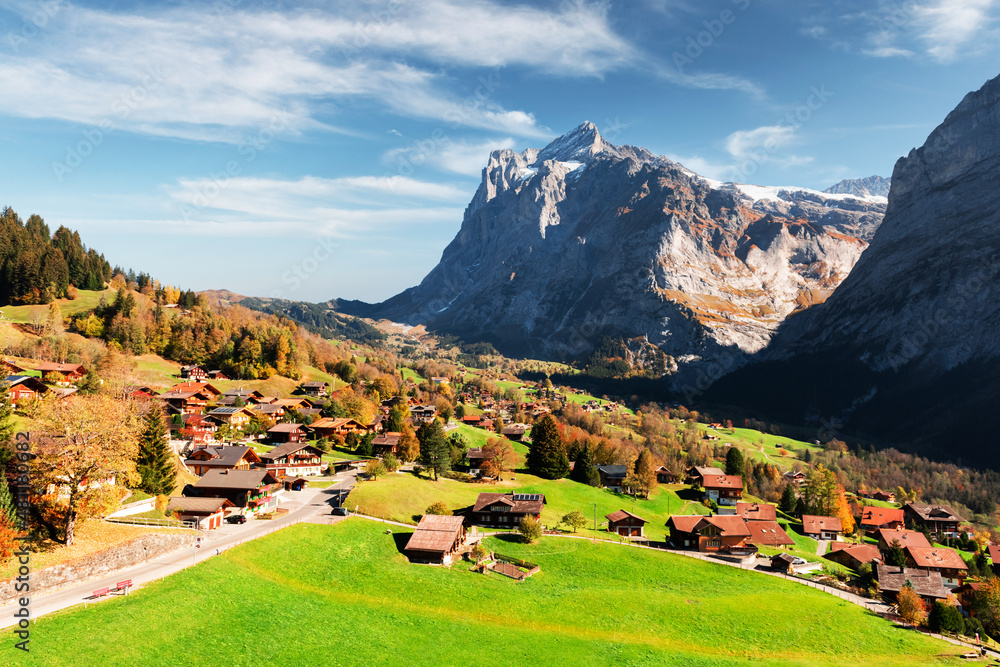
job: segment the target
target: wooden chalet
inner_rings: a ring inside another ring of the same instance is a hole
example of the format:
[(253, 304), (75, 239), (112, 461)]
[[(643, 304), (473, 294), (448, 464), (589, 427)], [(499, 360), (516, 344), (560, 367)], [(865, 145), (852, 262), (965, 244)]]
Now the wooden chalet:
[(308, 486), (308, 479), (301, 477), (286, 477), (281, 480), (285, 490), (288, 491), (300, 491)]
[(210, 370), (206, 372), (208, 378), (214, 380), (228, 380), (229, 378), (223, 371), (219, 370)]
[(320, 475), (324, 467), (322, 459), (322, 451), (315, 447), (301, 442), (289, 442), (278, 446), (260, 456), (266, 468), (277, 478), (288, 476), (311, 476)]
[(842, 538), (843, 534), (842, 522), (840, 518), (836, 517), (809, 515), (803, 515), (802, 520), (803, 525), (802, 530), (804, 535), (817, 540), (838, 540)]
[(466, 458), (470, 475), (480, 475), (482, 466), (484, 462), (492, 459), (492, 455), (488, 452), (484, 452), (483, 448), (478, 447), (474, 448), (469, 448), (466, 452)]
[(309, 381), (311, 382), (306, 382), (300, 385), (300, 390), (306, 395), (318, 397), (324, 397), (327, 395), (330, 383), (318, 381)]
[(243, 407), (220, 407), (212, 410), (208, 413), (209, 417), (217, 421), (221, 424), (226, 424), (235, 429), (241, 430), (250, 422), (254, 415), (250, 409)]
[(207, 371), (199, 365), (189, 365), (187, 366), (182, 366), (180, 370), (180, 377), (183, 379), (188, 379), (199, 380), (207, 378)]
[(175, 392), (183, 392), (204, 390), (209, 395), (213, 397), (217, 397), (221, 395), (221, 391), (209, 382), (203, 381), (189, 381), (178, 383), (171, 387), (168, 391)]
[(657, 481), (664, 484), (675, 484), (680, 481), (680, 477), (678, 474), (671, 471), (664, 466), (661, 466), (655, 470)]
[(677, 548), (696, 550), (700, 552), (749, 552), (757, 548), (750, 548), (747, 544), (751, 534), (742, 518), (732, 515), (675, 515), (670, 517), (666, 524), (669, 529), (670, 542)]
[[(385, 415), (380, 413), (375, 415), (371, 423), (365, 425), (365, 429), (369, 432), (380, 433), (384, 432), (386, 419)], [(305, 414), (307, 411), (303, 411)]]
[(184, 462), (186, 467), (192, 472), (200, 477), (205, 475), (213, 470), (251, 470), (263, 461), (251, 447), (237, 445), (235, 446), (200, 446), (193, 451)]
[(900, 547), (904, 549), (910, 546), (921, 548), (928, 548), (932, 546), (921, 532), (902, 529), (897, 530), (883, 529), (876, 531), (875, 536), (878, 542), (878, 549), (884, 553), (889, 551), (894, 540), (899, 543)]
[(13, 406), (18, 407), (50, 391), (50, 389), (40, 380), (31, 376), (16, 375), (6, 376), (4, 381), (8, 386), (8, 398)]
[(478, 426), (483, 417), (480, 415), (463, 415), (461, 422), (465, 425), (476, 427)]
[(992, 542), (988, 544), (987, 551), (992, 563), (991, 568), (995, 576), (1000, 576), (1000, 547)]
[(277, 400), (272, 404), (282, 406), (286, 411), (293, 410), (297, 411), (303, 409), (314, 408), (314, 403), (310, 400), (303, 397), (297, 397), (295, 398), (286, 398)]
[(941, 505), (929, 505), (913, 503), (908, 503), (903, 507), (905, 520), (915, 526), (920, 527), (926, 527), (932, 535), (942, 537), (959, 538), (959, 524), (966, 520), (955, 513), (950, 507)]
[(263, 395), (262, 393), (256, 390), (248, 390), (240, 388), (235, 389), (229, 389), (222, 393), (222, 396), (237, 397), (241, 399), (246, 404), (255, 403), (259, 402)]
[(608, 523), (608, 531), (624, 537), (645, 539), (644, 532), (644, 526), (648, 521), (640, 517), (625, 510), (619, 510), (606, 516)]
[(234, 507), (233, 503), (225, 498), (171, 497), (167, 507), (167, 514), (172, 516), (176, 512), (180, 521), (194, 521), (200, 530), (212, 530), (222, 526), (227, 509)]
[(277, 507), (277, 497), (273, 494), (278, 481), (270, 471), (262, 469), (253, 470), (213, 470), (208, 472), (193, 485), (188, 487), (186, 497), (217, 498), (226, 498), (245, 513), (267, 512)]
[(771, 557), (770, 562), (770, 567), (772, 570), (788, 574), (794, 573), (794, 566), (796, 557), (788, 553), (782, 552)]
[(217, 423), (200, 414), (188, 414), (181, 417), (182, 421), (180, 427), (181, 435), (196, 443), (207, 442), (213, 438), (218, 429)]
[(904, 513), (902, 509), (873, 507), (863, 507), (861, 514), (861, 518), (859, 523), (862, 529), (872, 534), (881, 529), (902, 529), (904, 526)]
[(156, 398), (163, 401), (168, 413), (181, 415), (200, 414), (206, 409), (213, 396), (205, 389), (190, 391), (169, 391), (159, 394)]
[(859, 544), (855, 545), (842, 542), (832, 542), (830, 546), (831, 550), (823, 557), (857, 572), (863, 564), (869, 563), (874, 565), (883, 562), (877, 546), (870, 544)]
[(428, 515), (423, 516), (404, 548), (404, 553), (411, 562), (447, 565), (451, 564), (460, 550), (465, 544), (466, 530), (463, 517), (458, 516)]
[(504, 426), (502, 430), (502, 435), (506, 438), (513, 441), (520, 442), (523, 438), (527, 431), (527, 427), (522, 424), (511, 424), (513, 425)]
[(932, 547), (926, 548), (909, 546), (905, 548), (906, 558), (906, 563), (908, 567), (940, 573), (944, 585), (949, 588), (956, 588), (962, 585), (968, 573), (968, 567), (958, 552), (953, 549)]
[(628, 469), (626, 465), (603, 465), (596, 466), (600, 479), (600, 484), (609, 489), (616, 491), (620, 491), (625, 479), (627, 475)]
[(887, 602), (894, 603), (898, 594), (906, 584), (911, 585), (914, 591), (922, 598), (930, 603), (948, 598), (949, 590), (945, 587), (940, 573), (929, 570), (922, 570), (881, 564), (877, 564), (876, 569), (877, 578), (883, 599)]
[(372, 441), (372, 448), (375, 455), (382, 457), (390, 453), (394, 455), (399, 452), (399, 445), (402, 433), (398, 432), (387, 432), (376, 437)]
[(283, 407), (279, 405), (264, 403), (253, 404), (249, 407), (254, 413), (259, 414), (273, 422), (278, 420), (284, 417), (286, 413)]
[(720, 508), (731, 508), (731, 512), (735, 512), (736, 503), (742, 499), (743, 487), (743, 477), (736, 475), (720, 475), (708, 474), (703, 476), (701, 484), (704, 490), (704, 499), (716, 502)]
[(782, 474), (783, 480), (796, 486), (800, 486), (806, 481), (806, 475), (800, 471), (787, 471)]
[(0, 359), (0, 377), (5, 377), (11, 375), (18, 375), (22, 374), (26, 371), (31, 369), (26, 366), (8, 359)]
[(870, 498), (881, 501), (895, 503), (896, 501), (896, 497), (894, 493), (890, 492), (886, 492), (879, 490), (870, 494)]
[(333, 437), (338, 436), (345, 437), (350, 433), (365, 433), (367, 430), (363, 424), (351, 418), (322, 418), (312, 423), (309, 427), (318, 437)]
[(745, 520), (746, 527), (750, 535), (747, 539), (747, 542), (762, 547), (776, 548), (780, 546), (793, 546), (794, 542), (783, 528), (775, 520)]
[(687, 469), (685, 476), (687, 483), (697, 487), (702, 487), (705, 476), (720, 476), (725, 474), (724, 471), (716, 467), (694, 466)]
[(46, 362), (41, 362), (35, 365), (35, 370), (39, 372), (44, 376), (50, 373), (57, 373), (63, 376), (65, 382), (75, 382), (84, 378), (87, 372), (81, 364), (73, 364)]
[(475, 504), (467, 516), (469, 523), (475, 525), (505, 527), (516, 527), (524, 517), (531, 516), (538, 520), (546, 501), (544, 494), (492, 493), (480, 493)]
[(775, 505), (764, 503), (749, 503), (740, 501), (736, 503), (736, 515), (744, 519), (749, 520), (776, 521), (776, 509)]
[(304, 441), (307, 437), (306, 429), (303, 425), (294, 423), (282, 423), (275, 425), (268, 429), (267, 434), (267, 439), (273, 443), (298, 443)]
[(416, 425), (426, 423), (433, 421), (437, 413), (435, 406), (431, 405), (416, 405), (411, 407), (410, 412), (412, 422)]

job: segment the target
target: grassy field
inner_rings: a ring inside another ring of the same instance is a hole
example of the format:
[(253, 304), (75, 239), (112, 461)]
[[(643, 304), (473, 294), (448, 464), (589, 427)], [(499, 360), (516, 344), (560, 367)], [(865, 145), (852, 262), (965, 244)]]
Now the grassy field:
[[(7, 650), (5, 665), (258, 665), (262, 661), (276, 664), (537, 665), (812, 665), (876, 664), (885, 667), (953, 661), (956, 648), (899, 628), (840, 599), (779, 579), (668, 554), (553, 537), (531, 546), (489, 539), (488, 547), (540, 564), (542, 571), (520, 585), (499, 576), (476, 574), (461, 564), (450, 569), (409, 564), (398, 550), (408, 534), (386, 534), (383, 525), (351, 519), (334, 526), (301, 524), (241, 546), (128, 595), (95, 605), (41, 618), (32, 627), (30, 654)], [(212, 609), (194, 619), (182, 610)]]
[[(79, 290), (77, 299), (71, 301), (66, 299), (57, 299), (63, 318), (75, 316), (94, 309), (99, 303), (102, 295), (107, 295), (108, 300), (113, 301), (115, 290), (97, 291)], [(34, 314), (38, 312), (43, 315), (47, 313), (49, 305), (31, 305), (27, 306), (2, 306), (3, 318), (16, 323), (30, 323)]]
[[(364, 482), (356, 487), (345, 504), (352, 508), (357, 506), (366, 513), (408, 523), (416, 522), (430, 504), (440, 501), (453, 510), (473, 505), (480, 492), (496, 492), (541, 493), (546, 495), (546, 504), (542, 514), (543, 525), (555, 527), (563, 516), (573, 511), (580, 511), (588, 520), (588, 526), (580, 532), (585, 535), (592, 533), (596, 505), (597, 526), (606, 523), (605, 515), (624, 508), (649, 521), (644, 533), (651, 539), (662, 540), (666, 532), (665, 523), (671, 514), (707, 514), (710, 510), (692, 499), (690, 491), (682, 485), (661, 485), (648, 500), (639, 499), (568, 480), (546, 480), (519, 471), (513, 479), (494, 484), (465, 483), (443, 478), (436, 482), (408, 473), (388, 475), (373, 482)], [(606, 530), (597, 530), (600, 536), (608, 537)]]

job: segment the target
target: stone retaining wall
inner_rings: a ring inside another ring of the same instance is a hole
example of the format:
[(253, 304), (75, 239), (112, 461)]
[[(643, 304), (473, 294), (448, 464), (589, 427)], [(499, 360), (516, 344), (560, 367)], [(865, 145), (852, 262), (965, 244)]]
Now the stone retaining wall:
[[(105, 577), (116, 572), (186, 547), (193, 546), (196, 535), (188, 531), (167, 533), (152, 533), (141, 535), (126, 543), (118, 545), (113, 548), (62, 564), (30, 572), (30, 596), (34, 597), (89, 580)], [(15, 580), (0, 581), (0, 606), (13, 602), (18, 597), (26, 594), (14, 591)]]

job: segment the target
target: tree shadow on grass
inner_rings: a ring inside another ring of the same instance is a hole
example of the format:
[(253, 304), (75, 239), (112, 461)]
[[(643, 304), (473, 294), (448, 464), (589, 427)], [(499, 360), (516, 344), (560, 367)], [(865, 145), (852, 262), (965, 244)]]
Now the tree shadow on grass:
[(510, 543), (523, 544), (524, 542), (522, 536), (518, 533), (507, 533), (503, 534), (495, 534), (491, 536), (495, 539), (506, 542)]
[(690, 488), (676, 490), (676, 494), (681, 500), (695, 501), (699, 501), (702, 499), (703, 493), (698, 490)]
[(403, 555), (405, 547), (413, 533), (411, 532), (403, 532), (403, 533), (394, 531), (392, 535), (397, 551)]

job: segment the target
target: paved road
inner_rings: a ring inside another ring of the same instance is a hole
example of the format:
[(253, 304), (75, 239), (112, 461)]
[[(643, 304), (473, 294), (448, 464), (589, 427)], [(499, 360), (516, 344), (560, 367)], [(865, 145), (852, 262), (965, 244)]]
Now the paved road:
[[(354, 486), (356, 474), (348, 473), (339, 477), (336, 484), (328, 488), (307, 488), (298, 492), (285, 492), (286, 501), (279, 506), (291, 511), (277, 520), (250, 520), (244, 524), (225, 524), (219, 529), (201, 532), (201, 548), (189, 547), (131, 567), (102, 578), (95, 579), (38, 597), (32, 596), (30, 610), (34, 618), (86, 602), (94, 590), (115, 586), (117, 582), (131, 578), (136, 587), (180, 571), (237, 545), (258, 538), (282, 528), (323, 515), (329, 515), (331, 507), (339, 505)], [(13, 613), (19, 608), (15, 605), (0, 607), (0, 629), (16, 624)]]
[(827, 549), (830, 541), (828, 540), (817, 540), (816, 556), (823, 556), (827, 553)]

